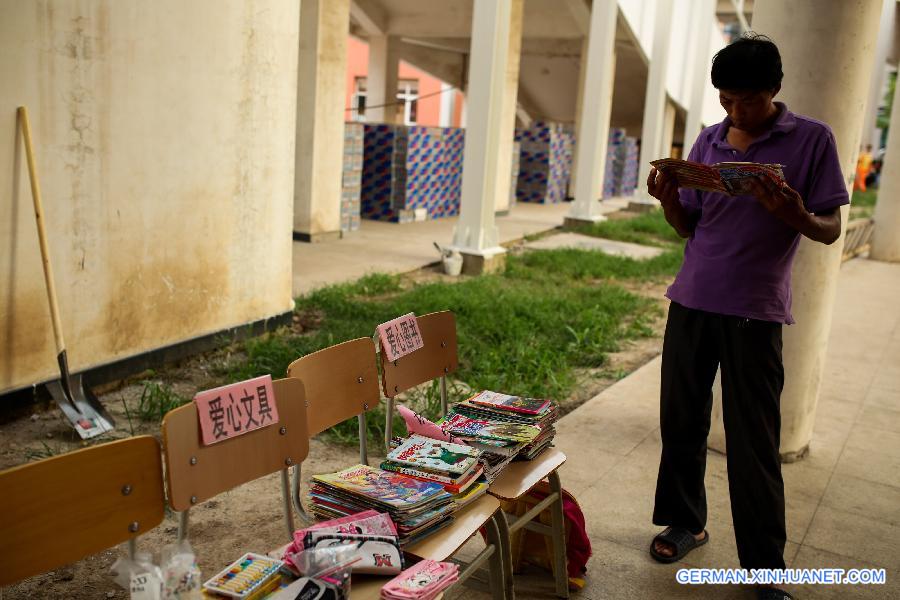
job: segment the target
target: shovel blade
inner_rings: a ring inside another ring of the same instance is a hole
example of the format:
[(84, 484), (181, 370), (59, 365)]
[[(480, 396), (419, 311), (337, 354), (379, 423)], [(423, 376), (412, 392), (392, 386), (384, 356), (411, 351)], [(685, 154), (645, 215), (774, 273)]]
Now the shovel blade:
[(80, 374), (70, 375), (69, 382), (70, 395), (60, 381), (52, 381), (47, 384), (47, 388), (53, 399), (73, 426), (81, 439), (90, 439), (114, 429), (114, 421), (93, 393), (85, 389)]

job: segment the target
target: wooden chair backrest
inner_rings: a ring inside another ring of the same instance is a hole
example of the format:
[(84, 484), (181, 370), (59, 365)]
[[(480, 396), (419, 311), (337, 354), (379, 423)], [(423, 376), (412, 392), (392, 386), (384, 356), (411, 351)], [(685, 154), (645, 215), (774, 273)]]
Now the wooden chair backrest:
[(0, 587), (78, 560), (136, 537), (160, 524), (164, 515), (164, 495), (159, 442), (151, 436), (138, 436), (94, 446), (9, 469), (0, 473), (0, 558)]
[(424, 315), (417, 318), (424, 345), (421, 349), (415, 351), (393, 362), (387, 362), (384, 352), (380, 353), (384, 394), (391, 399), (398, 394), (415, 386), (455, 372), (458, 368), (457, 339), (455, 316), (451, 311), (442, 311)]
[(323, 349), (295, 360), (288, 367), (288, 377), (300, 379), (304, 383), (308, 407), (308, 427), (310, 437), (375, 407), (380, 400), (375, 346), (371, 338), (359, 338)]
[(273, 388), (279, 419), (278, 423), (206, 446), (202, 445), (197, 407), (192, 403), (175, 409), (166, 414), (162, 423), (169, 505), (176, 511), (182, 511), (226, 491), (269, 474), (300, 463), (308, 456), (309, 447), (306, 420), (306, 409), (303, 385), (299, 380), (289, 379), (274, 380)]

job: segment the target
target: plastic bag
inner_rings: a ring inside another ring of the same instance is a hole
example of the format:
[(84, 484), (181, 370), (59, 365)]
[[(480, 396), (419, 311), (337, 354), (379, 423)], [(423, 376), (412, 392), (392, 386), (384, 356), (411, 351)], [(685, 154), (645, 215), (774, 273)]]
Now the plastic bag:
[(175, 544), (167, 546), (163, 549), (161, 557), (161, 567), (163, 583), (163, 600), (184, 600), (192, 598), (200, 598), (200, 592), (202, 583), (200, 570), (197, 566), (195, 554), (186, 539)]
[(308, 549), (290, 556), (290, 560), (302, 576), (321, 583), (324, 588), (333, 588), (337, 596), (341, 599), (346, 599), (350, 597), (350, 578), (352, 564), (360, 559), (355, 554), (355, 544), (342, 544), (322, 548)]
[(131, 600), (161, 600), (163, 596), (163, 578), (162, 573), (158, 566), (153, 563), (153, 559), (151, 553), (137, 553), (134, 560), (128, 557), (120, 558), (112, 565), (111, 571), (114, 582), (130, 592)]

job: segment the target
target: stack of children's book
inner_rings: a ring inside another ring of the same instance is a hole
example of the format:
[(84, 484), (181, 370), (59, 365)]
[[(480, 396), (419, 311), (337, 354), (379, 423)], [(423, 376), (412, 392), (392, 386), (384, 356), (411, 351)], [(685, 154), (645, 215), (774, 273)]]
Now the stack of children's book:
[(482, 452), (470, 446), (448, 442), (414, 434), (406, 439), (399, 440), (381, 465), (381, 469), (406, 475), (424, 481), (438, 483), (447, 491), (454, 495), (454, 501), (458, 507), (466, 505), (487, 491), (487, 484), (482, 481), (483, 467), (480, 461)]
[(333, 518), (354, 514), (370, 509), (388, 513), (396, 526), (401, 546), (415, 542), (446, 525), (452, 520), (451, 514), (457, 507), (452, 494), (444, 489), (442, 484), (418, 479), (399, 473), (366, 466), (360, 464), (338, 472), (314, 476), (310, 493), (313, 513), (320, 518)]
[(482, 391), (462, 402), (455, 405), (448, 415), (438, 424), (444, 432), (470, 445), (483, 451), (482, 462), (486, 479), (492, 482), (503, 468), (516, 457), (531, 459), (551, 445), (555, 430), (553, 425), (558, 415), (558, 407), (552, 401), (504, 394), (488, 391)]

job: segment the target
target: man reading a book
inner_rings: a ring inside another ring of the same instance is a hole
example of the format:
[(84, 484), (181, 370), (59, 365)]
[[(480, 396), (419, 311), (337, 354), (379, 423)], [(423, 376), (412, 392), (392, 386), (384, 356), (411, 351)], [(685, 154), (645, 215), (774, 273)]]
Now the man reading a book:
[[(654, 538), (649, 551), (659, 562), (673, 562), (710, 538), (705, 529), (707, 514), (704, 478), (712, 398), (711, 392), (717, 368), (721, 368), (729, 487), (734, 530), (741, 566), (747, 569), (784, 569), (785, 521), (784, 489), (780, 465), (780, 397), (783, 386), (782, 326), (791, 324), (791, 267), (801, 236), (829, 245), (839, 238), (841, 225), (840, 206), (849, 202), (833, 135), (828, 125), (793, 112), (776, 100), (783, 76), (780, 54), (774, 43), (764, 36), (748, 35), (721, 50), (713, 60), (711, 75), (727, 118), (701, 132), (689, 155), (689, 160), (705, 164), (739, 161), (783, 165), (784, 183), (762, 173), (748, 185), (752, 193), (736, 196), (679, 187), (673, 175), (654, 169), (647, 180), (648, 192), (659, 200), (668, 223), (687, 240), (683, 265), (666, 295), (671, 299), (662, 354), (661, 403), (662, 452), (652, 522), (667, 528)], [(776, 588), (759, 588), (761, 598), (782, 599), (792, 596)]]

